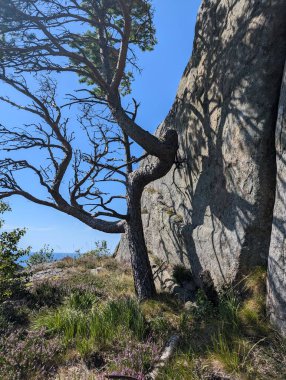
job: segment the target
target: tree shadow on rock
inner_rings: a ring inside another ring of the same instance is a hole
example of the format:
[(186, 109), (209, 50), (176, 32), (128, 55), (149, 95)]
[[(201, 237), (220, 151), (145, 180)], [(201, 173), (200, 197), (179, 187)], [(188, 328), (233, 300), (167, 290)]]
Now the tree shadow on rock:
[[(286, 54), (286, 28), (285, 24), (286, 12), (285, 1), (279, 0), (270, 2), (233, 0), (229, 2), (223, 1), (204, 1), (197, 22), (193, 56), (184, 74), (191, 81), (179, 95), (165, 123), (164, 128), (177, 126), (181, 139), (181, 150), (186, 158), (185, 173), (189, 180), (188, 192), (184, 192), (182, 205), (173, 204), (174, 209), (187, 207), (188, 215), (179, 227), (180, 232), (169, 217), (170, 234), (176, 247), (181, 261), (186, 253), (191, 266), (199, 282), (199, 273), (207, 267), (216, 283), (228, 282), (257, 265), (266, 265), (269, 249), (275, 191), (276, 164), (275, 159), (275, 128), (281, 81)], [(184, 244), (183, 250), (178, 248)]]

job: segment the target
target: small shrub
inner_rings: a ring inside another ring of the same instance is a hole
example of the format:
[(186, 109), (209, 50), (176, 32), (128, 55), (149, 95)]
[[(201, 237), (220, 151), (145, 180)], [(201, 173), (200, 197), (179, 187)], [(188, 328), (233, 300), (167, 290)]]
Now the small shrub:
[(179, 330), (181, 338), (181, 342), (183, 346), (184, 345), (188, 346), (190, 341), (191, 339), (192, 341), (192, 329), (194, 322), (194, 316), (192, 311), (190, 310), (185, 310), (180, 314), (179, 325)]
[(84, 356), (84, 362), (88, 369), (91, 370), (96, 369), (100, 369), (105, 365), (105, 361), (103, 357), (100, 353), (96, 352), (90, 352)]
[(256, 267), (250, 275), (246, 276), (243, 282), (244, 290), (252, 295), (255, 294), (265, 295), (266, 293), (266, 280), (267, 272), (266, 268), (262, 267)]
[(1, 373), (0, 378), (7, 380), (19, 380), (42, 379), (49, 378), (49, 375), (54, 373), (58, 362), (62, 352), (62, 347), (59, 341), (55, 340), (49, 341), (43, 331), (29, 332), (21, 330), (22, 331), (16, 331), (9, 335), (0, 337), (0, 363)]
[(110, 252), (107, 246), (107, 241), (96, 241), (94, 249), (87, 252), (78, 256), (74, 263), (77, 266), (81, 266), (87, 269), (93, 269), (103, 265), (107, 269), (114, 270), (118, 268), (118, 265), (115, 259), (111, 257)]
[(67, 291), (63, 289), (63, 287), (62, 286), (58, 286), (50, 282), (42, 282), (44, 283), (37, 284), (32, 290), (32, 298), (33, 306), (35, 306), (39, 308), (47, 306), (48, 307), (54, 307), (62, 303)]
[(169, 294), (162, 293), (157, 295), (156, 299), (151, 300), (147, 300), (141, 303), (140, 307), (145, 318), (148, 322), (149, 329), (151, 334), (155, 337), (158, 342), (161, 342), (167, 340), (172, 332), (173, 331), (178, 329), (180, 322), (180, 315), (183, 305), (180, 301), (173, 297)]
[(99, 261), (98, 257), (92, 255), (86, 254), (84, 254), (76, 260), (75, 259), (75, 264), (78, 268), (80, 266), (87, 269), (93, 269), (99, 266)]
[(114, 371), (113, 374), (118, 374), (135, 377), (137, 379), (146, 379), (145, 374), (150, 371), (153, 364), (159, 359), (160, 355), (160, 347), (152, 339), (148, 339), (146, 342), (136, 343), (130, 342), (128, 346), (126, 347), (113, 358), (111, 363), (109, 367), (110, 371)]
[(106, 287), (105, 283), (105, 279), (98, 276), (95, 276), (90, 273), (76, 273), (76, 274), (64, 282), (66, 288), (68, 288), (70, 293), (77, 291), (81, 292), (85, 292), (94, 294), (98, 296), (101, 296), (101, 292), (105, 291)]
[[(6, 300), (23, 295), (24, 289), (24, 285), (27, 279), (25, 272), (19, 270), (19, 266), (18, 261), (29, 252), (29, 249), (23, 250), (18, 248), (18, 243), (25, 233), (25, 229), (15, 229), (14, 231), (8, 232), (2, 232), (0, 235), (0, 303)], [(10, 210), (6, 204), (0, 202), (0, 214)], [(3, 225), (3, 220), (0, 220), (0, 230)]]
[(54, 250), (48, 245), (44, 245), (44, 247), (37, 252), (30, 255), (27, 261), (27, 265), (30, 266), (42, 264), (46, 263), (50, 263), (54, 261)]
[[(117, 260), (115, 258), (111, 257), (105, 257), (103, 261), (102, 262), (103, 265), (107, 270), (114, 271), (119, 269), (119, 264)], [(121, 267), (120, 269), (123, 271), (125, 269)]]
[(76, 259), (72, 257), (68, 256), (65, 257), (61, 259), (62, 260), (57, 261), (56, 266), (58, 268), (67, 268), (74, 267), (76, 263)]
[(64, 282), (66, 287), (73, 291), (78, 290), (94, 294), (101, 298), (112, 299), (130, 296), (131, 298), (134, 294), (134, 281), (131, 274), (118, 271), (113, 272), (107, 271), (100, 272), (96, 275), (92, 274), (88, 271), (85, 270), (83, 273), (77, 273)]
[(18, 305), (13, 302), (6, 301), (5, 303), (0, 304), (0, 335), (15, 328), (15, 327), (20, 326), (26, 325), (28, 322), (28, 311), (26, 307), (19, 305)]
[(193, 310), (194, 318), (197, 320), (202, 320), (212, 318), (214, 314), (215, 310), (213, 305), (208, 299), (205, 294), (203, 290), (199, 289), (196, 294), (196, 303), (197, 307)]
[(134, 294), (134, 281), (131, 275), (129, 274), (122, 274), (118, 273), (120, 274), (113, 274), (110, 276), (105, 276), (105, 287), (107, 290), (107, 294), (108, 294), (113, 298), (121, 297), (124, 296), (128, 296), (132, 297)]
[(82, 255), (83, 256), (87, 256), (104, 257), (109, 257), (110, 255), (110, 251), (108, 247), (107, 246), (107, 241), (103, 240), (104, 241), (96, 241), (95, 244), (95, 248), (89, 251)]
[(163, 267), (165, 263), (166, 267), (167, 266), (167, 262), (165, 261), (161, 258), (157, 256), (153, 256), (152, 253), (149, 253), (153, 260), (154, 264), (158, 267)]

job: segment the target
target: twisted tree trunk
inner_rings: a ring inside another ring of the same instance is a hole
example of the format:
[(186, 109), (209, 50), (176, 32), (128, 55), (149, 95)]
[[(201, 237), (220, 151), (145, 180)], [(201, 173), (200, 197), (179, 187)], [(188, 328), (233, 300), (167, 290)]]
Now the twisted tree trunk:
[(129, 219), (126, 225), (126, 233), (128, 241), (130, 253), (131, 253), (131, 263), (133, 272), (134, 284), (136, 293), (139, 300), (148, 299), (152, 298), (156, 295), (156, 291), (152, 271), (145, 241), (143, 227), (141, 213), (141, 195), (132, 188), (128, 190), (128, 211)]
[(141, 199), (144, 188), (150, 183), (157, 179), (161, 178), (169, 172), (174, 164), (178, 148), (178, 137), (177, 132), (173, 130), (169, 130), (161, 140), (165, 147), (165, 157), (162, 159), (158, 158), (152, 162), (148, 162), (136, 170), (130, 173), (128, 177), (127, 194), (128, 218), (125, 231), (128, 241), (131, 258), (131, 263), (133, 272), (135, 289), (139, 300), (149, 299), (155, 296), (156, 292), (153, 276), (144, 236), (141, 212)]

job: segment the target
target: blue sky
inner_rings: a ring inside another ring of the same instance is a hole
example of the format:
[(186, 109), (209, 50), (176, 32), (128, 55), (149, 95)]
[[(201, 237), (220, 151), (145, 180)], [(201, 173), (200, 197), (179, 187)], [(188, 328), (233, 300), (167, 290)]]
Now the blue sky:
[[(167, 114), (174, 100), (179, 81), (191, 54), (196, 15), (201, 0), (154, 0), (155, 16), (158, 44), (153, 52), (140, 54), (139, 63), (143, 71), (136, 79), (133, 85), (133, 95), (141, 104), (138, 120), (141, 126), (153, 132)], [(44, 244), (48, 244), (57, 252), (66, 252), (71, 253), (79, 249), (83, 252), (94, 247), (94, 242), (98, 240), (107, 240), (112, 251), (120, 239), (119, 235), (107, 235), (92, 229), (71, 217), (51, 209), (31, 203), (21, 198), (9, 198), (9, 203), (13, 211), (5, 215), (7, 229), (18, 227), (27, 227), (27, 232), (21, 243), (22, 246), (31, 246), (33, 251), (39, 250)], [(0, 108), (0, 121), (8, 118), (17, 124), (22, 120), (18, 113), (8, 113), (1, 103)], [(0, 156), (4, 153), (0, 152)]]

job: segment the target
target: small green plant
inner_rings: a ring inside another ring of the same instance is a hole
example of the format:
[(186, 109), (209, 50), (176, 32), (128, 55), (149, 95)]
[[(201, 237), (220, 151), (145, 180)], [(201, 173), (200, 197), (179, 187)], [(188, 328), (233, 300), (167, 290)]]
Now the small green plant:
[(216, 359), (220, 360), (226, 370), (230, 372), (237, 371), (242, 359), (246, 352), (243, 345), (240, 340), (236, 340), (230, 339), (230, 337), (225, 334), (225, 329), (217, 332), (212, 338), (212, 346), (210, 352), (210, 356)]
[(98, 299), (97, 298), (94, 294), (87, 292), (83, 292), (79, 290), (75, 290), (77, 291), (72, 292), (69, 297), (67, 301), (67, 306), (71, 308), (71, 309), (80, 310), (82, 311), (91, 309)]
[(145, 192), (146, 192), (152, 195), (153, 194), (159, 193), (158, 194), (160, 193), (153, 187), (150, 186), (145, 188)]
[(218, 308), (218, 319), (222, 321), (226, 325), (229, 332), (238, 331), (240, 326), (239, 325), (239, 313), (240, 303), (238, 297), (231, 288), (230, 289), (220, 294)]
[(168, 215), (171, 217), (175, 215), (176, 215), (176, 213), (173, 208), (166, 207), (162, 209), (164, 210), (163, 211)]
[(202, 320), (212, 318), (214, 314), (215, 310), (213, 305), (208, 299), (205, 294), (203, 290), (199, 289), (196, 294), (196, 303), (197, 307), (194, 309), (193, 313), (196, 320)]
[(47, 263), (50, 263), (54, 261), (54, 250), (48, 245), (44, 245), (44, 247), (42, 248), (37, 252), (30, 255), (27, 261), (27, 265), (30, 266)]
[(243, 284), (244, 296), (244, 300), (240, 308), (239, 313), (239, 317), (240, 323), (244, 330), (251, 336), (264, 336), (269, 332), (269, 328), (268, 319), (266, 311), (266, 269), (262, 267), (257, 267), (244, 279)]
[(170, 326), (169, 322), (167, 318), (163, 316), (158, 316), (150, 320), (150, 326), (152, 330), (152, 333), (157, 336), (160, 337), (167, 339), (169, 334), (170, 334), (169, 330)]
[[(10, 232), (5, 231), (0, 233), (0, 303), (10, 298), (20, 295), (24, 290), (24, 284), (27, 278), (24, 272), (19, 270), (20, 269), (19, 260), (29, 252), (29, 248), (25, 250), (18, 248), (19, 241), (25, 235), (25, 229), (16, 229)], [(9, 206), (1, 202), (0, 203), (0, 214), (10, 210)], [(3, 226), (3, 220), (0, 220), (0, 230)]]
[(107, 245), (107, 241), (103, 240), (104, 241), (96, 241), (95, 244), (95, 248), (82, 255), (85, 256), (89, 256), (87, 255), (98, 257), (106, 257), (110, 256), (110, 251)]

